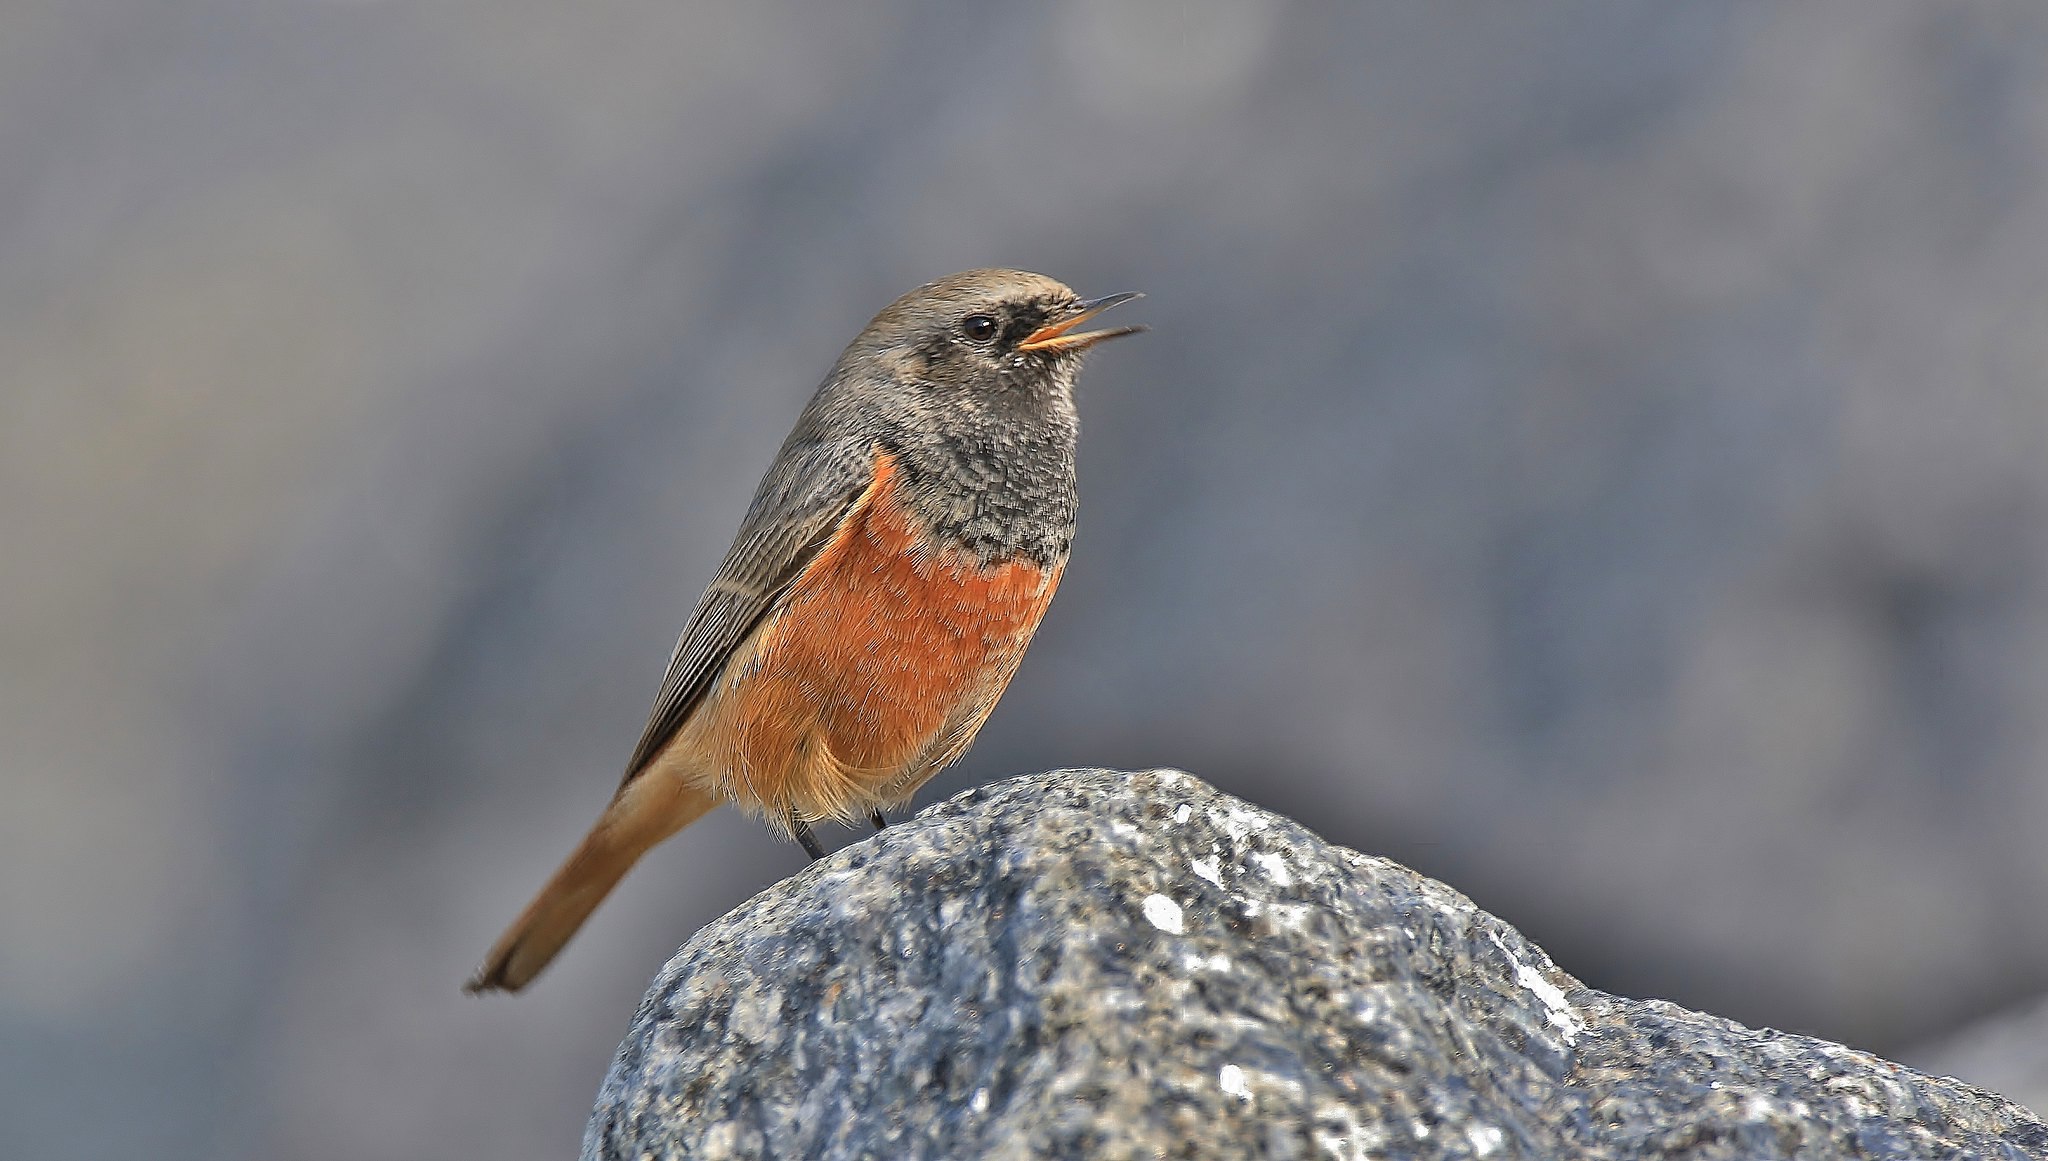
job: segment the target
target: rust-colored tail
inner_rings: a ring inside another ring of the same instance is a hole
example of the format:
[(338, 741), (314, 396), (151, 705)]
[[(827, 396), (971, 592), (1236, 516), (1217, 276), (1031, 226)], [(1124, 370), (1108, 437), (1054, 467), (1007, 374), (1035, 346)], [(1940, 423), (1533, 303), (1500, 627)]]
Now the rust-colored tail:
[(492, 990), (519, 991), (546, 967), (630, 868), (647, 850), (707, 813), (719, 803), (710, 795), (665, 778), (642, 775), (624, 786), (586, 837), (490, 950), (480, 968), (463, 986), (471, 995)]

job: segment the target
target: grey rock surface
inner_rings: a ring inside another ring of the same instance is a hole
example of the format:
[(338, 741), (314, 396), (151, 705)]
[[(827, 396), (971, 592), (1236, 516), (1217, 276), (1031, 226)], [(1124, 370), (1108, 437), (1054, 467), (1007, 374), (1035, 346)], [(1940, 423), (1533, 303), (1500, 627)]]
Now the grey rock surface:
[(1922, 1070), (1966, 1077), (1997, 1089), (2039, 1116), (2048, 1111), (2048, 995), (1991, 1016), (1946, 1037), (1901, 1052), (1900, 1059)]
[(2048, 1157), (2048, 1125), (2001, 1096), (1816, 1039), (1750, 1028), (1668, 1004), (1619, 998), (1584, 987), (1510, 927), (1449, 888), (1390, 862), (1328, 844), (1298, 824), (1225, 795), (1186, 773), (1068, 770), (1010, 780), (944, 802), (777, 885), (700, 931), (658, 975), (608, 1076), (585, 1137), (584, 1158), (1235, 1157), (1855, 1158)]

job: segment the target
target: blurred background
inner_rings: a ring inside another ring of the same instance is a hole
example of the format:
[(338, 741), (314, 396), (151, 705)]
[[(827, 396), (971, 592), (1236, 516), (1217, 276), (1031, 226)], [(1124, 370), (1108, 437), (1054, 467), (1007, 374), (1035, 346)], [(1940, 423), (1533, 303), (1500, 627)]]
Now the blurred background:
[[(361, 1158), (570, 1156), (606, 1064), (651, 974), (702, 923), (803, 864), (797, 849), (723, 813), (650, 857), (529, 996), (474, 1001), (457, 984), (601, 807), (638, 733), (673, 642), (777, 443), (840, 347), (890, 298), (931, 277), (986, 263), (1040, 269), (1090, 294), (1139, 288), (1149, 335), (1102, 350), (1083, 379), (1083, 524), (1060, 601), (977, 750), (922, 797), (1060, 764), (1171, 765), (1450, 882), (1526, 931), (1586, 982), (1940, 1064), (1930, 1043), (2048, 991), (2048, 158), (2048, 6), (1927, 0), (1290, 4), (1222, 0), (1032, 5), (510, 0), (8, 0), (0, 38), (0, 1151), (18, 1157)], [(2040, 1101), (1983, 1051), (1969, 1079)]]

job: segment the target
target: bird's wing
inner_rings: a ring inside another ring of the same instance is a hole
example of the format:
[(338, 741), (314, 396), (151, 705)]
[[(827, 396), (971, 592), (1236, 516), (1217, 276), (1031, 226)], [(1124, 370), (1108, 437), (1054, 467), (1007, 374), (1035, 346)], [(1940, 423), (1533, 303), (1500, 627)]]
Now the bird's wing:
[(843, 442), (787, 446), (768, 476), (762, 481), (734, 543), (677, 642), (663, 685), (621, 784), (631, 782), (671, 740), (724, 668), (725, 662), (770, 611), (777, 599), (818, 555), (879, 478), (875, 450)]

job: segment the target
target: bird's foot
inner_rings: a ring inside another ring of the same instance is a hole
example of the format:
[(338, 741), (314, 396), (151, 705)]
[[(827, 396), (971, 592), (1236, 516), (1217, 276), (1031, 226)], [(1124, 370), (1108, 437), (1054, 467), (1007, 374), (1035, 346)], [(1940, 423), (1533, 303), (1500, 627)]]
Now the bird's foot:
[(825, 853), (815, 837), (808, 823), (792, 809), (791, 816), (791, 829), (793, 836), (814, 862), (825, 857)]

